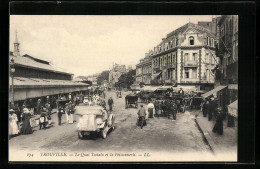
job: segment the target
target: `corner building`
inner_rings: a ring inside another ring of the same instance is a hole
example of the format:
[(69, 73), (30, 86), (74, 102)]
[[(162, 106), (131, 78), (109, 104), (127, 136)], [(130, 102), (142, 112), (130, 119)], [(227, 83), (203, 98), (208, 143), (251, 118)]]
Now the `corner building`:
[(152, 79), (157, 80), (163, 83), (172, 83), (183, 86), (189, 86), (197, 88), (199, 90), (209, 90), (214, 86), (215, 80), (214, 73), (213, 75), (212, 71), (218, 63), (218, 59), (215, 54), (217, 41), (216, 40), (216, 33), (202, 26), (192, 23), (188, 23), (166, 35), (166, 38), (163, 38), (161, 43), (154, 48), (152, 56), (153, 57), (152, 64), (153, 70)]

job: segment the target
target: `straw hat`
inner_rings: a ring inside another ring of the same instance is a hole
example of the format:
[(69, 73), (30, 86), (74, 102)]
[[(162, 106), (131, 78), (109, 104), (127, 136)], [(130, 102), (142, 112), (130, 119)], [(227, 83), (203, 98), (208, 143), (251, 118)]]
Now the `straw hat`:
[(10, 109), (9, 112), (14, 112), (14, 110), (12, 109)]

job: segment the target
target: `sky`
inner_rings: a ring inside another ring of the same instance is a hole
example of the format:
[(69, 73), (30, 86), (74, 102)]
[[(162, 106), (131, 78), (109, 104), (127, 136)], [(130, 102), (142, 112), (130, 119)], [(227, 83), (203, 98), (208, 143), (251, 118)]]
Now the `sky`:
[(90, 75), (111, 69), (114, 63), (130, 65), (134, 68), (141, 58), (144, 58), (146, 53), (160, 43), (167, 34), (176, 29), (189, 22), (197, 24), (198, 21), (211, 21), (214, 15), (137, 15), (63, 15), (10, 15), (10, 51), (13, 51), (13, 43), (15, 39), (15, 32), (17, 29), (17, 34), (20, 45), (20, 55), (26, 54), (49, 61), (58, 67), (77, 76), (81, 75), (85, 76)]

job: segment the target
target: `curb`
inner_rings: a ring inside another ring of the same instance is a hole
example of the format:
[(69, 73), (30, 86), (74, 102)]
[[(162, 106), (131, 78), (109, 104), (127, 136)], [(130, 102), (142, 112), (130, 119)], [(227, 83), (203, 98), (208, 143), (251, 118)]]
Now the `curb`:
[(194, 119), (194, 120), (199, 129), (203, 136), (203, 138), (206, 143), (209, 147), (212, 152), (214, 153), (215, 152), (213, 146), (211, 146), (215, 144), (214, 143), (208, 134), (209, 133), (205, 133), (201, 128), (197, 120), (197, 118)]

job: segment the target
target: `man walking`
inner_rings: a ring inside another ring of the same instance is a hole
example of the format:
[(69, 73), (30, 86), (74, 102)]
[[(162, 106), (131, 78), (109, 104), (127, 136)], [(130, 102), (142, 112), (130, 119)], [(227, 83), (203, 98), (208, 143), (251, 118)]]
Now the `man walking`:
[(61, 120), (63, 112), (64, 111), (62, 107), (60, 105), (58, 109), (58, 115), (57, 113), (58, 117), (58, 125), (61, 125)]
[(146, 111), (143, 106), (142, 104), (140, 108), (140, 110), (139, 108), (137, 115), (138, 113), (138, 118), (139, 122), (141, 122), (141, 124), (140, 124), (141, 126), (141, 130), (143, 127), (146, 115)]
[(113, 100), (111, 96), (108, 101), (109, 109), (109, 111), (112, 111)]

